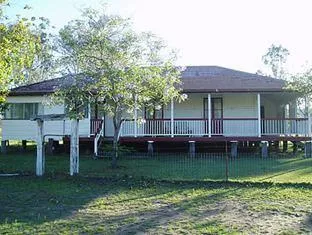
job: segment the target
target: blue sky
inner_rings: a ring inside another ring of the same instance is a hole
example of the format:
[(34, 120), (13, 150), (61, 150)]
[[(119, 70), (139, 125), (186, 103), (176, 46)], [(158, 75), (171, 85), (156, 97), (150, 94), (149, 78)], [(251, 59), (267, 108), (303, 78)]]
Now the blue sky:
[(150, 31), (163, 38), (171, 48), (176, 48), (179, 52), (178, 65), (217, 65), (251, 72), (255, 72), (259, 69), (263, 69), (261, 58), (272, 43), (281, 44), (289, 50), (291, 54), (287, 65), (290, 72), (298, 72), (302, 70), (302, 65), (312, 64), (312, 36), (311, 29), (312, 16), (310, 12), (312, 8), (312, 1), (306, 0), (252, 0), (191, 0), (109, 0), (105, 1), (97, 0), (11, 0), (10, 15), (18, 14), (25, 4), (32, 6), (31, 15), (48, 17), (53, 25), (60, 28), (70, 20), (79, 16), (79, 9), (89, 6), (98, 7), (107, 2), (109, 12), (132, 18), (134, 27), (138, 31)]

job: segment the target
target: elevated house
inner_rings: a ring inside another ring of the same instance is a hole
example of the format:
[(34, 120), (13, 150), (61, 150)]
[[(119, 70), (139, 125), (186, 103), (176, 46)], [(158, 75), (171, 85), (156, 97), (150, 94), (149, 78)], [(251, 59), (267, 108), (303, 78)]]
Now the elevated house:
[[(198, 143), (223, 142), (228, 141), (251, 142), (257, 143), (261, 141), (268, 141), (277, 143), (281, 141), (306, 141), (311, 139), (311, 124), (308, 117), (297, 117), (297, 101), (299, 94), (285, 89), (285, 82), (278, 79), (216, 66), (188, 66), (181, 76), (183, 92), (187, 94), (188, 99), (181, 103), (173, 103), (149, 114), (143, 110), (138, 110), (134, 118), (130, 119), (125, 116), (119, 135), (121, 143), (134, 143), (152, 141), (156, 143), (167, 143), (176, 142), (187, 143), (192, 140)], [(2, 123), (2, 140), (36, 140), (36, 123), (30, 121), (31, 116), (41, 114), (60, 114), (65, 112), (64, 106), (49, 106), (45, 104), (45, 97), (53, 92), (62, 82), (62, 77), (12, 89), (8, 101), (10, 105), (4, 116)], [(113, 126), (111, 118), (101, 111), (100, 104), (93, 107), (87, 107), (85, 119), (80, 121), (79, 132), (81, 140), (89, 140), (94, 142), (95, 150), (98, 146), (98, 140), (102, 137), (108, 139), (113, 136)], [(59, 120), (61, 121), (45, 122), (44, 131), (47, 136), (58, 140), (70, 133), (70, 120)]]

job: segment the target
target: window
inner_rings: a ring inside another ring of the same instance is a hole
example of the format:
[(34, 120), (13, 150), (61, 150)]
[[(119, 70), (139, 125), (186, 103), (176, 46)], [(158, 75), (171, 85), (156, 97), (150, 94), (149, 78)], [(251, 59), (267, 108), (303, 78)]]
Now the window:
[(5, 112), (4, 118), (6, 119), (13, 120), (28, 120), (32, 118), (33, 116), (38, 115), (39, 111), (39, 108), (41, 108), (41, 104), (37, 103), (13, 103), (9, 104), (8, 108)]

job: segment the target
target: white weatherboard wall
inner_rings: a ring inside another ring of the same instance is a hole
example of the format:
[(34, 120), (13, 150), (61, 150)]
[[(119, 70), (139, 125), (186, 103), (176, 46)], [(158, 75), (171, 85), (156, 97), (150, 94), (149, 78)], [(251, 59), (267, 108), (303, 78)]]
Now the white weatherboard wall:
[[(25, 120), (2, 120), (2, 140), (36, 140), (37, 130), (37, 124), (35, 121)], [(42, 96), (18, 96), (16, 97), (8, 97), (8, 103), (40, 103), (43, 105), (43, 109), (39, 110), (39, 114), (64, 114), (64, 106), (60, 105), (56, 106), (52, 106), (46, 105), (45, 98)], [(70, 135), (70, 120), (64, 121), (48, 121), (44, 122), (44, 135), (50, 134), (59, 135)], [(90, 133), (90, 124), (89, 117), (80, 121), (79, 126), (79, 136), (88, 136)], [(53, 138), (57, 140), (63, 138), (58, 136), (50, 136), (46, 138)]]

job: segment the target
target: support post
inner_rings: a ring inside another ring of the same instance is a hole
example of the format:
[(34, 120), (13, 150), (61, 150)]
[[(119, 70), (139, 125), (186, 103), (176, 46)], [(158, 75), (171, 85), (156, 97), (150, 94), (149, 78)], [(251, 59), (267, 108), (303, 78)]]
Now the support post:
[(312, 115), (308, 114), (308, 137), (312, 137), (312, 121), (311, 123), (312, 119), (311, 121), (311, 116)]
[(264, 158), (268, 157), (268, 141), (261, 141), (261, 156)]
[(211, 114), (211, 95), (209, 92), (207, 101), (208, 103), (208, 137), (211, 137), (211, 125), (212, 127), (211, 123), (212, 119)]
[(22, 151), (25, 152), (27, 147), (27, 140), (22, 140)]
[(195, 157), (196, 150), (195, 149), (195, 141), (189, 141), (189, 153), (190, 157)]
[(283, 141), (283, 152), (286, 152), (288, 148), (288, 141)]
[(137, 135), (137, 95), (135, 95), (135, 100), (134, 115), (134, 136), (136, 139)]
[(298, 151), (298, 142), (297, 141), (293, 141), (293, 155), (296, 155)]
[(153, 145), (154, 141), (148, 141), (148, 154), (149, 156), (153, 156), (154, 152), (154, 149)]
[(44, 174), (45, 168), (45, 152), (44, 150), (43, 125), (44, 122), (42, 120), (38, 119), (37, 122), (37, 149), (36, 168), (36, 174), (37, 176), (41, 176)]
[(174, 101), (172, 97), (171, 102), (171, 136), (173, 139), (174, 135)]
[(305, 141), (305, 157), (307, 158), (311, 158), (312, 156), (312, 142), (311, 141), (307, 141), (306, 143)]
[(76, 120), (72, 120), (71, 123), (71, 127), (70, 146), (70, 175), (72, 176), (79, 173), (79, 133), (78, 135), (79, 127), (79, 121), (78, 119)]
[(235, 157), (235, 159), (238, 155), (238, 141), (231, 141), (231, 157)]
[(46, 147), (47, 147), (47, 154), (52, 155), (53, 155), (53, 149), (54, 145), (53, 147), (54, 141), (54, 139), (53, 138), (49, 138), (48, 141), (48, 143)]
[(3, 154), (7, 154), (7, 141), (6, 140), (2, 140), (1, 143), (1, 153)]
[(257, 96), (257, 106), (258, 122), (258, 137), (261, 137), (261, 102), (260, 93), (258, 93)]

